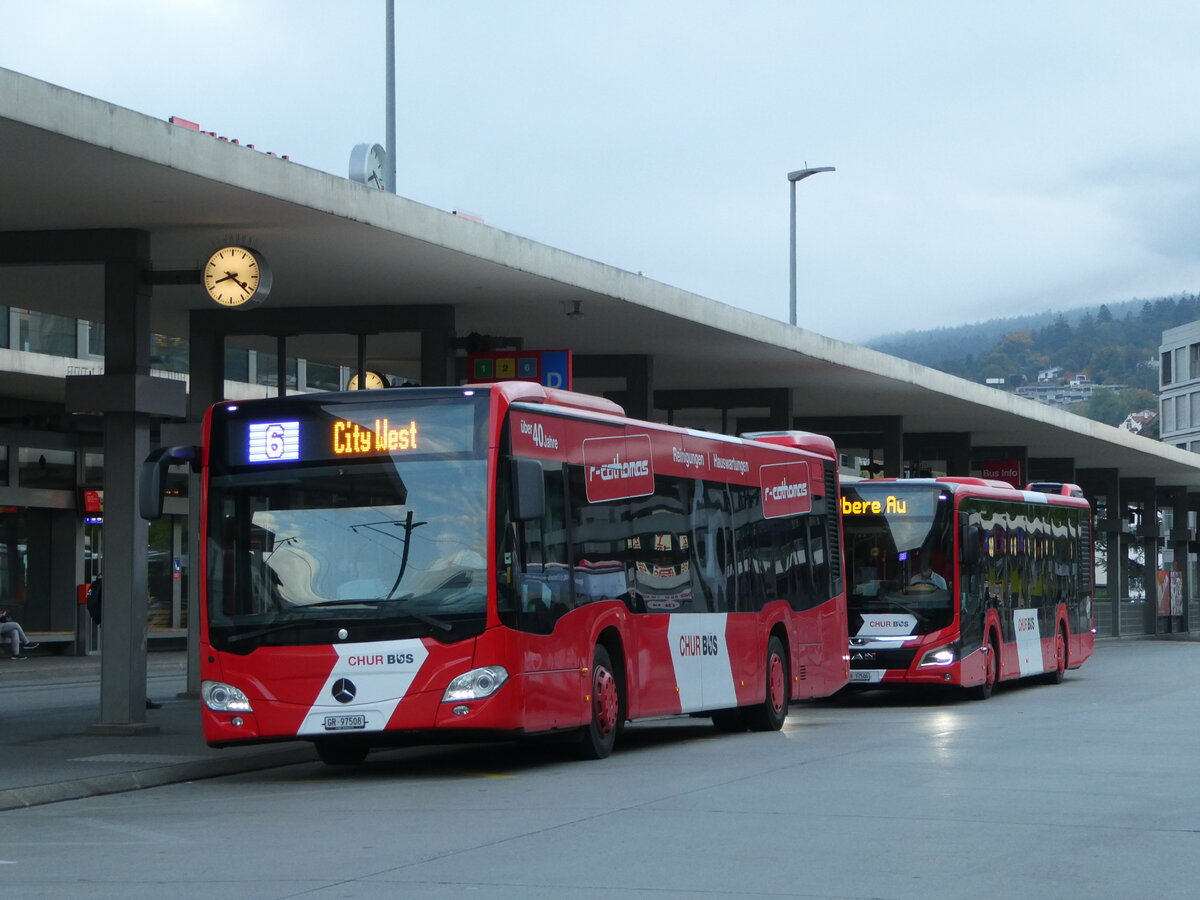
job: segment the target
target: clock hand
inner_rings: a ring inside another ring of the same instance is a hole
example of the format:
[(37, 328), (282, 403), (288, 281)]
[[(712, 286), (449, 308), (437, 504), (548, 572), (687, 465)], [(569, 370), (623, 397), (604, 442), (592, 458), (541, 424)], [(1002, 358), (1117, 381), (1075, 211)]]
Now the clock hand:
[(217, 279), (212, 283), (218, 284), (224, 281), (229, 280), (236, 280), (236, 273), (227, 272), (224, 278)]

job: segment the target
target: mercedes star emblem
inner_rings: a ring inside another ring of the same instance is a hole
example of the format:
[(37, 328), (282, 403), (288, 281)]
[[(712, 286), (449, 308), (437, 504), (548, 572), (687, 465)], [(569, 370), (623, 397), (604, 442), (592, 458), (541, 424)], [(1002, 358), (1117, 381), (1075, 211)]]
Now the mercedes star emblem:
[(353, 682), (345, 678), (340, 678), (332, 686), (331, 693), (334, 699), (343, 704), (350, 703), (354, 698), (356, 694), (356, 688)]

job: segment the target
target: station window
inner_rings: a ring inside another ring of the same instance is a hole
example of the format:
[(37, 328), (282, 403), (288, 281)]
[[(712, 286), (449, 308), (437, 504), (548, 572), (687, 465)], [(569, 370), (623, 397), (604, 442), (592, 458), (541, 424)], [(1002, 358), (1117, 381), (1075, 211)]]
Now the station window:
[(305, 387), (318, 390), (331, 391), (337, 391), (343, 389), (341, 366), (334, 364), (329, 364), (308, 360), (306, 364)]
[(224, 379), (245, 383), (249, 383), (249, 351), (242, 348), (226, 347), (224, 353)]
[(1166, 351), (1161, 354), (1161, 385), (1167, 385), (1171, 384), (1173, 379), (1172, 370), (1172, 355), (1171, 351)]
[(75, 318), (26, 310), (16, 310), (17, 340), (16, 350), (66, 357), (75, 357), (77, 353), (77, 327)]
[[(268, 386), (276, 386), (278, 382), (278, 355), (260, 350), (257, 354), (256, 375), (256, 383)], [(297, 388), (297, 359), (288, 356), (285, 360), (286, 370), (286, 388)]]
[(27, 488), (71, 489), (75, 487), (75, 451), (21, 447), (18, 452), (18, 482), (20, 487)]
[(151, 363), (154, 368), (164, 371), (180, 373), (187, 373), (189, 361), (189, 345), (187, 339), (159, 334), (154, 334), (153, 339)]

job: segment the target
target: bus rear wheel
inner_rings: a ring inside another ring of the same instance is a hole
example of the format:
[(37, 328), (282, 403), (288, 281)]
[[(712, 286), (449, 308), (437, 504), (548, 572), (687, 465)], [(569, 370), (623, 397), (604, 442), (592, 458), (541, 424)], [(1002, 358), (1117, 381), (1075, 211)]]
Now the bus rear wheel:
[(315, 741), (315, 749), (320, 760), (327, 765), (356, 765), (363, 762), (368, 754), (370, 748), (364, 743), (351, 740), (326, 738)]
[(788, 665), (782, 643), (776, 635), (769, 639), (766, 660), (766, 695), (762, 703), (745, 709), (745, 721), (750, 730), (760, 732), (780, 730), (787, 716), (790, 696), (790, 687)]
[(974, 700), (986, 700), (991, 697), (999, 677), (999, 653), (995, 638), (990, 638), (986, 646), (985, 677), (983, 683), (968, 689), (968, 696)]
[(596, 646), (591, 674), (590, 719), (583, 729), (578, 750), (581, 758), (594, 760), (608, 757), (612, 751), (622, 720), (624, 705), (622, 701), (620, 685), (614, 672), (609, 653), (604, 646)]

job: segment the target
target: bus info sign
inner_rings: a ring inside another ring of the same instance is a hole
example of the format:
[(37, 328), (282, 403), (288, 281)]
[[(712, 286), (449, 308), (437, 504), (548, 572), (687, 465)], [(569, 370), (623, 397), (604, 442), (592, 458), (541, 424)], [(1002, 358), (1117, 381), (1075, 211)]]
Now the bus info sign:
[(468, 355), (468, 383), (481, 383), (512, 380), (536, 382), (545, 387), (568, 390), (572, 390), (572, 350), (522, 350), (516, 351), (481, 352)]
[(1005, 482), (1020, 489), (1022, 484), (1020, 464), (1019, 460), (994, 460), (980, 463), (981, 477)]

